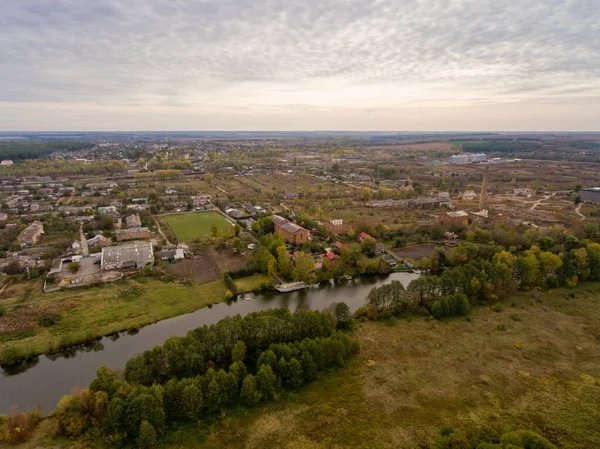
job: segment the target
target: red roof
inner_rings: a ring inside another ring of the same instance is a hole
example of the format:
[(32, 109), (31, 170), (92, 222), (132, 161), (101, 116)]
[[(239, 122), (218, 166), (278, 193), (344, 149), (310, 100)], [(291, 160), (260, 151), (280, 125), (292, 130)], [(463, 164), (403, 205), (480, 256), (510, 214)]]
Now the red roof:
[(334, 246), (339, 249), (342, 250), (340, 249), (347, 248), (345, 247), (347, 246), (342, 243), (338, 241), (339, 242), (335, 242)]
[(338, 258), (338, 256), (332, 252), (331, 251), (327, 251), (325, 255), (329, 260), (333, 260)]
[(372, 237), (370, 235), (365, 232), (362, 232), (358, 235), (357, 240), (360, 241), (361, 241), (368, 237)]

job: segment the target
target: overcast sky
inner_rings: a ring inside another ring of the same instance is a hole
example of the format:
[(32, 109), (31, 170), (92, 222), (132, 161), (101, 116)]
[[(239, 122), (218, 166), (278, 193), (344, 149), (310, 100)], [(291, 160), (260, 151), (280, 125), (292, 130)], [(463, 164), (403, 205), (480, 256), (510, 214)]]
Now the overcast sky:
[(488, 130), (600, 130), (600, 0), (104, 0), (0, 0), (0, 130)]

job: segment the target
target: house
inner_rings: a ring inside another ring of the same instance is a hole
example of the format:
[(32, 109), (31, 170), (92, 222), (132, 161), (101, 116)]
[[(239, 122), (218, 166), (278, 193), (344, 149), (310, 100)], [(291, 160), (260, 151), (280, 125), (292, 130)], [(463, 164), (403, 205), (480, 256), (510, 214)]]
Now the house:
[(128, 229), (137, 229), (141, 228), (141, 220), (139, 215), (138, 214), (134, 214), (126, 217), (126, 224)]
[(17, 241), (20, 243), (21, 247), (26, 247), (35, 245), (39, 239), (39, 238), (44, 232), (43, 227), (43, 223), (37, 220), (33, 222), (22, 231), (17, 238)]
[(535, 191), (534, 189), (526, 188), (516, 188), (518, 189), (514, 189), (514, 195), (517, 196), (521, 196), (529, 198), (535, 196)]
[(5, 159), (0, 162), (0, 165), (4, 166), (8, 166), (13, 165), (13, 161), (9, 159)]
[(476, 199), (477, 195), (475, 191), (473, 190), (467, 190), (462, 193), (461, 198), (464, 200), (472, 200)]
[(240, 211), (239, 210), (232, 208), (226, 209), (226, 213), (233, 218), (238, 219), (243, 217), (245, 215)]
[(173, 187), (168, 187), (165, 189), (165, 193), (168, 195), (172, 195), (177, 193), (176, 189)]
[(148, 239), (150, 236), (148, 228), (142, 228), (124, 229), (116, 230), (115, 233), (117, 241), (139, 239)]
[(200, 206), (204, 205), (209, 202), (210, 202), (211, 199), (211, 195), (205, 194), (199, 194), (195, 196), (192, 196), (191, 198), (195, 206)]
[(87, 243), (89, 248), (102, 247), (106, 247), (111, 245), (112, 244), (112, 240), (100, 234), (99, 234), (89, 239), (88, 238)]
[(75, 240), (71, 243), (71, 248), (75, 251), (79, 251), (81, 248), (81, 243), (79, 241)]
[(357, 241), (362, 243), (366, 238), (374, 238), (365, 232), (361, 232), (357, 237)]
[(328, 251), (325, 253), (325, 257), (330, 260), (334, 260), (339, 258), (339, 256), (334, 253), (330, 251)]
[(283, 236), (286, 241), (290, 243), (297, 244), (301, 244), (308, 241), (310, 237), (310, 234), (308, 230), (282, 217), (274, 214), (271, 218), (275, 228), (275, 232)]
[(171, 261), (175, 261), (184, 259), (184, 250), (180, 248), (175, 249), (161, 250), (160, 255), (161, 260), (165, 261), (167, 260)]
[(150, 209), (151, 206), (148, 204), (130, 204), (126, 206), (127, 210), (133, 210), (138, 212)]
[(103, 215), (116, 214), (117, 212), (117, 207), (113, 205), (114, 206), (98, 207), (98, 210), (99, 214)]
[(348, 247), (344, 244), (338, 241), (334, 243), (335, 248), (336, 248), (341, 251), (341, 250), (346, 248)]
[(117, 246), (106, 247), (102, 249), (100, 266), (103, 271), (109, 270), (134, 268), (139, 270), (154, 263), (154, 256), (152, 242), (134, 242)]
[(457, 211), (445, 212), (437, 216), (437, 221), (442, 224), (454, 225), (456, 226), (468, 223), (469, 215), (467, 212), (460, 210), (462, 211)]

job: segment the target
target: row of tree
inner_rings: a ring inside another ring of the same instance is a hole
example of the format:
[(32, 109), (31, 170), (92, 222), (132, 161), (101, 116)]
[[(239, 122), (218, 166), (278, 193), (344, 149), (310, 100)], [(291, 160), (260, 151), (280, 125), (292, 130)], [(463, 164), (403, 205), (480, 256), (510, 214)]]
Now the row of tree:
[(335, 329), (334, 319), (330, 313), (315, 311), (299, 311), (293, 314), (287, 309), (271, 309), (266, 311), (251, 313), (243, 317), (239, 315), (224, 318), (214, 325), (201, 327), (192, 331), (184, 337), (170, 337), (162, 347), (158, 346), (129, 360), (125, 368), (125, 378), (130, 382), (145, 385), (165, 382), (171, 378), (185, 378), (203, 374), (211, 367), (216, 369), (229, 367), (233, 361), (230, 355), (238, 341), (244, 341), (247, 349), (246, 362), (253, 366), (261, 353), (273, 343), (300, 341), (306, 338), (328, 337)]
[(215, 415), (226, 408), (239, 405), (250, 406), (273, 399), (285, 388), (297, 389), (316, 379), (319, 374), (333, 368), (342, 366), (359, 348), (358, 343), (343, 332), (337, 331), (326, 337), (309, 338), (288, 343), (274, 343), (259, 355), (255, 368), (247, 368), (245, 361), (250, 361), (244, 341), (238, 341), (232, 349), (230, 357), (233, 361), (227, 370), (210, 368), (204, 374), (180, 379), (172, 378), (163, 384), (156, 383), (147, 386), (120, 380), (114, 372), (105, 367), (100, 368), (89, 389), (62, 398), (55, 413), (57, 435), (76, 436), (93, 429), (102, 432), (111, 445), (119, 447), (136, 441), (140, 447), (152, 447), (156, 442), (156, 437), (164, 431), (168, 423), (195, 421)]

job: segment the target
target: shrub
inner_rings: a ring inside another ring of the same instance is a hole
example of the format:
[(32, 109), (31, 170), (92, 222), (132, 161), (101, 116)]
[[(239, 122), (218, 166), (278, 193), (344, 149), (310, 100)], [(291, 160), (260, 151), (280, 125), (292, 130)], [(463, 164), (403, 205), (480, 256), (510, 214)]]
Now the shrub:
[(502, 312), (504, 310), (502, 305), (498, 303), (494, 303), (492, 306), (492, 310), (496, 312)]
[(556, 449), (556, 446), (551, 443), (545, 438), (535, 432), (528, 430), (519, 430), (503, 434), (499, 443), (504, 447), (511, 445), (525, 449)]
[(9, 366), (14, 365), (22, 361), (25, 357), (25, 353), (21, 350), (17, 348), (13, 347), (4, 348), (0, 354), (0, 366)]
[(36, 323), (37, 321), (37, 324), (43, 327), (49, 327), (57, 323), (61, 318), (62, 317), (58, 314), (46, 314), (37, 318)]
[(14, 408), (6, 418), (0, 428), (1, 432), (0, 433), (6, 442), (12, 445), (23, 443), (29, 439), (32, 433), (42, 419), (42, 414), (40, 410), (33, 410), (22, 413), (19, 413), (17, 408)]
[(6, 311), (5, 307), (2, 305), (0, 305), (0, 317), (3, 317), (5, 315)]

